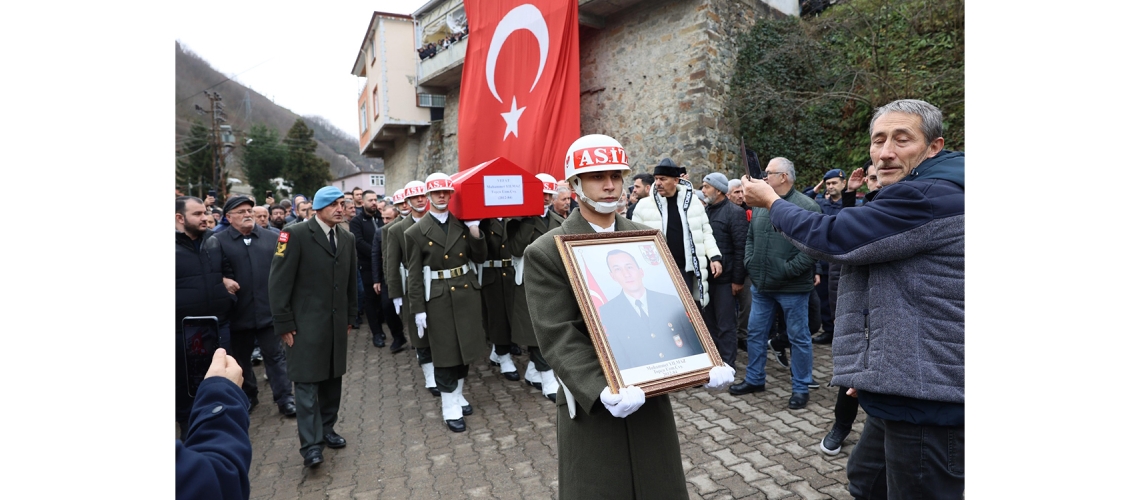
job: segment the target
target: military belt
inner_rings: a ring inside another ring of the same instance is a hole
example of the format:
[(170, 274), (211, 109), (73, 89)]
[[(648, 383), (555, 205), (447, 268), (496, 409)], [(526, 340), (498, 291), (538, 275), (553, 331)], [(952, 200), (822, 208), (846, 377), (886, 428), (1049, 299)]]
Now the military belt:
[(430, 270), (430, 277), (433, 279), (448, 279), (463, 275), (467, 272), (469, 266), (460, 266), (455, 268), (443, 270)]
[(499, 259), (487, 261), (482, 264), (485, 267), (496, 267), (494, 268), (513, 267), (512, 259)]

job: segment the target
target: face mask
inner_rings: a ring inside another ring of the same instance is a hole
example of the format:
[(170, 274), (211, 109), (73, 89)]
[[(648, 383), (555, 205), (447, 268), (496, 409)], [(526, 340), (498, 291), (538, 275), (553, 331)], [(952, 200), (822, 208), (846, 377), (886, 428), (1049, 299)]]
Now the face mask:
[(431, 206), (437, 210), (442, 211), (443, 211), (447, 210), (448, 206), (448, 204), (444, 204), (440, 205), (433, 202), (432, 201)]
[(607, 214), (615, 212), (619, 205), (620, 201), (610, 202), (597, 202), (585, 196), (581, 188), (581, 184), (580, 179), (575, 178), (573, 188), (579, 199), (584, 202), (596, 211), (602, 214)]

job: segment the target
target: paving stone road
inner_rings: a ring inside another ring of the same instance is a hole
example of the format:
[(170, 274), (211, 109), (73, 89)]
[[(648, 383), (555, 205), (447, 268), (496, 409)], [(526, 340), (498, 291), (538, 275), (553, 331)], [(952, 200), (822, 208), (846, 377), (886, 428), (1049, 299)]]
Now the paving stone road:
[[(467, 433), (453, 433), (444, 428), (439, 400), (423, 388), (422, 374), (411, 350), (394, 355), (385, 348), (374, 348), (366, 325), (352, 332), (337, 432), (347, 440), (347, 448), (324, 450), (325, 463), (313, 470), (303, 469), (295, 420), (282, 417), (267, 396), (271, 393), (262, 367), (255, 367), (263, 401), (251, 414), (250, 435), (254, 452), (250, 473), (251, 499), (456, 499), (465, 498), (538, 499), (557, 498), (556, 414), (554, 404), (523, 382), (508, 382), (485, 360), (472, 365), (465, 387), (465, 396), (474, 407), (474, 414), (466, 417)], [(767, 392), (738, 396), (695, 388), (671, 394), (689, 494), (692, 499), (848, 499), (845, 470), (847, 458), (862, 430), (865, 415), (861, 412), (840, 454), (830, 458), (819, 451), (819, 442), (830, 428), (837, 388), (827, 387), (832, 371), (830, 345), (814, 346), (814, 377), (823, 387), (813, 391), (806, 409), (789, 411), (790, 372), (769, 358)], [(738, 355), (737, 380), (741, 381), (748, 354)], [(525, 356), (515, 360), (520, 370), (526, 368)]]

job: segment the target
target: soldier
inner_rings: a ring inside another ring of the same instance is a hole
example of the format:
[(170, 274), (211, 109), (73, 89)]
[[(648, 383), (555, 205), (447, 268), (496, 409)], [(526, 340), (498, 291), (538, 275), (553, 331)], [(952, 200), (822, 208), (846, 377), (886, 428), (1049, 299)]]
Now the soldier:
[(536, 176), (543, 182), (544, 206), (543, 215), (511, 220), (508, 229), (510, 235), (509, 248), (512, 258), (516, 263), (516, 282), (519, 286), (513, 306), (511, 321), (513, 338), (521, 346), (527, 346), (530, 359), (524, 375), (527, 384), (539, 389), (548, 398), (555, 402), (558, 389), (557, 378), (542, 355), (536, 337), (530, 314), (522, 271), (525, 249), (545, 233), (560, 226), (564, 219), (552, 209), (553, 198), (557, 193), (557, 181), (549, 174), (541, 173)]
[[(543, 299), (528, 302), (535, 332), (544, 356), (561, 380), (558, 395), (557, 441), (559, 461), (559, 498), (566, 500), (584, 498), (688, 498), (675, 422), (668, 394), (645, 399), (644, 391), (636, 386), (621, 388), (618, 394), (611, 393), (583, 318), (555, 241), (554, 235), (639, 230), (647, 227), (616, 216), (624, 175), (629, 169), (622, 146), (615, 139), (602, 135), (590, 135), (577, 139), (566, 152), (566, 176), (581, 203), (559, 227), (549, 231), (525, 250), (524, 280), (529, 293)], [(732, 382), (734, 370), (723, 364), (710, 369), (710, 388), (719, 388)]]
[(382, 238), (386, 238), (384, 245), (384, 255), (385, 277), (389, 295), (395, 309), (400, 316), (403, 325), (409, 325), (407, 337), (409, 343), (415, 350), (417, 359), (425, 378), (425, 386), (433, 396), (440, 396), (434, 376), (434, 365), (428, 340), (411, 332), (412, 318), (408, 309), (402, 306), (408, 290), (407, 285), (408, 272), (406, 262), (406, 241), (403, 235), (405, 231), (424, 217), (428, 203), (424, 181), (412, 180), (403, 189), (405, 203), (410, 209), (404, 218), (399, 221), (391, 223), (386, 235), (382, 233)]
[(342, 191), (327, 185), (314, 195), (313, 206), (317, 210), (313, 218), (287, 227), (280, 234), (269, 272), (269, 298), (274, 330), (286, 345), (287, 372), (294, 385), (298, 430), (305, 467), (314, 467), (323, 462), (322, 447), (341, 448), (346, 446), (346, 440), (334, 431), (340, 405), (342, 377), (346, 371), (348, 336), (351, 332), (350, 322), (357, 314), (357, 254), (352, 233), (339, 227), (345, 216)]
[(512, 305), (523, 298), (517, 294), (516, 276), (510, 253), (507, 247), (508, 238), (506, 228), (507, 222), (498, 217), (481, 220), (480, 229), (487, 241), (488, 260), (477, 265), (478, 274), (483, 302), (483, 327), (493, 347), (490, 356), (491, 363), (499, 366), (500, 371), (507, 380), (518, 381), (520, 378), (510, 353), (513, 333)]
[(441, 394), (443, 419), (452, 432), (466, 431), (463, 415), (470, 415), (473, 410), (462, 394), (464, 381), (471, 363), (480, 356), (485, 346), (482, 325), (471, 320), (481, 314), (481, 296), (473, 263), (486, 261), (487, 255), (486, 239), (482, 236), (478, 220), (461, 222), (447, 210), (453, 190), (450, 178), (441, 172), (427, 177), (426, 187), (431, 200), (430, 217), (425, 217), (405, 231), (406, 249), (405, 260), (408, 268), (407, 305), (417, 327), (417, 336), (426, 337), (430, 343), (437, 387)]

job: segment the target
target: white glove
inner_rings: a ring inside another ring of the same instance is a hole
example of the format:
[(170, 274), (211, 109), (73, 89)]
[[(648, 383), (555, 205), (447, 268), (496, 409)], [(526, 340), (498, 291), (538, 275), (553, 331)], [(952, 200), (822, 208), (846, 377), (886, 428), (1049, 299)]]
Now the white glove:
[(709, 383), (705, 385), (706, 388), (711, 389), (721, 389), (733, 382), (735, 374), (735, 369), (725, 365), (718, 366), (714, 366), (709, 373)]
[(464, 224), (468, 227), (474, 227), (479, 225), (480, 224), (480, 220), (476, 220), (472, 221), (464, 221)]
[(416, 313), (414, 320), (418, 328), (418, 334), (419, 338), (423, 338), (427, 325), (426, 316), (426, 312)]
[(393, 304), (395, 308), (395, 310), (399, 315), (402, 304), (402, 297), (400, 298), (396, 298), (392, 299)]
[(645, 401), (645, 394), (643, 390), (636, 386), (630, 386), (620, 389), (618, 394), (612, 394), (608, 387), (603, 389), (599, 397), (608, 411), (614, 416), (618, 418), (625, 418), (641, 407)]

